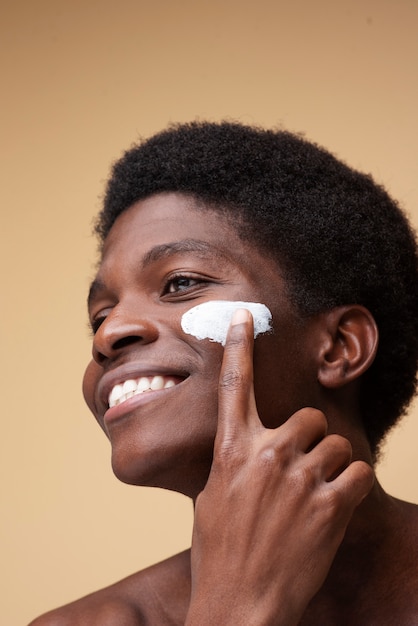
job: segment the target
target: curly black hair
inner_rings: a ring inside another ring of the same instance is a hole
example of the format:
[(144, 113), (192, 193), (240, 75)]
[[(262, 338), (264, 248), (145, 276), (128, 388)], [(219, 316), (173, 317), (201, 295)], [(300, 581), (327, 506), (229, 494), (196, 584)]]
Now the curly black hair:
[(118, 215), (138, 200), (160, 192), (179, 192), (191, 195), (202, 204), (236, 218), (240, 235), (277, 260), (288, 284), (289, 293), (302, 316), (310, 316), (343, 304), (362, 304), (373, 314), (379, 329), (379, 349), (374, 363), (364, 376), (360, 394), (360, 404), (364, 426), (372, 449), (376, 458), (383, 437), (405, 411), (415, 391), (418, 354), (418, 260), (416, 239), (407, 219), (395, 201), (369, 176), (353, 170), (322, 148), (291, 132), (270, 130), (228, 122), (195, 122), (172, 126), (128, 150), (114, 166), (107, 186), (103, 207), (96, 224), (96, 232), (103, 243)]

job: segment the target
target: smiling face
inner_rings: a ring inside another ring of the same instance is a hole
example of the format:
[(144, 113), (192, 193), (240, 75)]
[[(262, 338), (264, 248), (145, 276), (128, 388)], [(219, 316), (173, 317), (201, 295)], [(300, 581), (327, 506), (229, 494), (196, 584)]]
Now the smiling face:
[(211, 465), (213, 443), (216, 432), (218, 380), (223, 352), (221, 344), (199, 339), (182, 331), (181, 318), (192, 307), (210, 300), (238, 300), (264, 303), (272, 312), (274, 333), (256, 338), (254, 359), (256, 399), (260, 417), (266, 426), (277, 426), (303, 405), (318, 403), (318, 387), (315, 374), (315, 321), (302, 321), (289, 301), (277, 264), (240, 237), (224, 216), (212, 210), (198, 208), (190, 198), (172, 193), (156, 195), (138, 202), (119, 216), (107, 237), (99, 270), (89, 295), (89, 313), (94, 335), (93, 358), (85, 373), (83, 389), (87, 403), (111, 442), (113, 470), (120, 479), (128, 483), (157, 486), (182, 492), (193, 497), (204, 487)]

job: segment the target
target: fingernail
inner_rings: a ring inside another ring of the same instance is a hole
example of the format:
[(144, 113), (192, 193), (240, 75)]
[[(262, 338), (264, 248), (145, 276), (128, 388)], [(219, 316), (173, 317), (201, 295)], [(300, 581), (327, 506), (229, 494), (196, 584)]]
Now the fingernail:
[(242, 309), (237, 309), (234, 313), (231, 320), (231, 324), (232, 326), (240, 324), (245, 323), (248, 321), (249, 317), (249, 313), (247, 309), (244, 309), (240, 308)]

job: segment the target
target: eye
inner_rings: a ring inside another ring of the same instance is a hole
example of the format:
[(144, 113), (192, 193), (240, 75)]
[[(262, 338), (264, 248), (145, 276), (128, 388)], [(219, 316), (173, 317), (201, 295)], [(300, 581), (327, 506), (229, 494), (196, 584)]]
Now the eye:
[(162, 291), (162, 296), (187, 296), (204, 287), (210, 282), (208, 278), (205, 278), (199, 275), (188, 275), (184, 273), (171, 275), (167, 278)]
[(106, 317), (106, 315), (99, 315), (94, 318), (90, 323), (91, 329), (92, 334), (95, 335), (103, 322), (105, 321)]
[(170, 279), (165, 286), (164, 293), (171, 294), (187, 290), (199, 284), (198, 280), (189, 276), (181, 275)]

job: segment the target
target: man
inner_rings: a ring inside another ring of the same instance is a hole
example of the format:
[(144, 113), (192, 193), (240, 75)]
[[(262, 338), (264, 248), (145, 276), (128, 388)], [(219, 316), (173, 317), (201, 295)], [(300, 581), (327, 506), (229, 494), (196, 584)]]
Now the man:
[[(100, 267), (89, 294), (89, 312), (93, 334), (93, 358), (84, 377), (85, 399), (111, 443), (113, 472), (126, 483), (163, 487), (189, 495), (196, 503), (192, 549), (35, 620), (32, 625), (71, 624), (308, 625), (416, 624), (418, 620), (417, 507), (388, 497), (372, 476), (382, 438), (405, 411), (415, 390), (418, 350), (417, 252), (415, 239), (406, 219), (394, 201), (368, 177), (351, 170), (327, 152), (295, 135), (230, 124), (197, 123), (172, 127), (127, 152), (114, 166), (96, 230), (102, 242)], [(221, 318), (225, 307), (238, 303), (225, 342), (205, 339), (185, 330), (184, 320), (196, 306), (208, 303)], [(255, 337), (249, 303), (264, 304), (272, 317), (272, 329)]]

